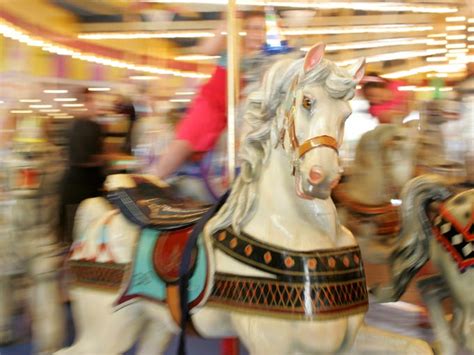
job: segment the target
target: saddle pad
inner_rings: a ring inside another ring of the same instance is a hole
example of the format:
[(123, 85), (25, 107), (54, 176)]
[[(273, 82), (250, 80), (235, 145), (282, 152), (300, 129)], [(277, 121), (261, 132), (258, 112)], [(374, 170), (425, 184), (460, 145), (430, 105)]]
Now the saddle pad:
[(109, 193), (108, 200), (119, 209), (124, 216), (131, 222), (143, 228), (153, 228), (159, 230), (175, 230), (190, 226), (196, 223), (209, 208), (210, 206), (188, 199), (181, 198), (173, 187), (162, 188), (155, 185), (142, 179), (136, 179), (136, 187), (132, 188), (122, 188)]
[[(162, 232), (154, 246), (153, 255), (153, 265), (157, 274), (167, 283), (177, 283), (179, 280), (179, 276), (180, 266), (184, 250), (190, 235), (193, 229), (192, 226), (181, 230), (169, 232)], [(190, 266), (188, 271), (192, 271), (195, 265), (196, 260), (197, 250), (194, 248), (191, 257)]]
[(437, 240), (452, 257), (453, 261), (457, 263), (460, 272), (465, 272), (467, 268), (474, 267), (474, 190), (470, 190), (457, 195), (445, 202), (439, 209), (439, 215), (435, 218), (433, 230), (435, 236)]
[[(167, 299), (167, 286), (176, 281), (179, 273), (179, 264), (181, 260), (181, 256), (184, 245), (176, 246), (182, 242), (176, 244), (169, 241), (174, 236), (152, 229), (144, 229), (141, 234), (137, 245), (133, 264), (127, 287), (116, 303), (120, 305), (136, 298), (145, 298), (159, 302), (165, 302)], [(195, 261), (193, 270), (193, 274), (189, 280), (188, 295), (189, 304), (191, 308), (201, 300), (205, 289), (207, 278), (207, 258), (205, 248), (201, 237), (198, 241)], [(171, 246), (171, 251), (167, 251), (175, 256), (165, 257), (161, 260), (155, 257), (167, 254), (162, 252), (165, 246)], [(164, 234), (166, 239), (163, 245), (159, 240)], [(181, 233), (181, 237), (186, 234), (189, 236), (189, 229)]]

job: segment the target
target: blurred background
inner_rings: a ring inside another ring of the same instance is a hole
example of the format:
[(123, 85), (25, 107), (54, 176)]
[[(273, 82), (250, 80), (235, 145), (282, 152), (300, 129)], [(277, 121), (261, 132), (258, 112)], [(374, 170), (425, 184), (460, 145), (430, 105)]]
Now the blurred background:
[[(204, 40), (227, 35), (225, 24), (227, 1), (215, 0), (170, 1), (165, 0), (4, 0), (0, 2), (0, 207), (4, 212), (0, 214), (0, 236), (10, 227), (20, 229), (22, 223), (12, 222), (11, 205), (35, 189), (35, 198), (54, 196), (45, 203), (53, 212), (36, 224), (60, 226), (57, 236), (64, 257), (71, 242), (74, 213), (79, 202), (99, 191), (105, 176), (120, 172), (143, 172), (156, 161), (173, 139), (175, 130), (203, 85), (212, 77), (216, 67), (226, 62), (225, 49), (211, 55), (201, 49)], [(266, 45), (274, 46), (271, 35), (277, 33), (278, 45), (290, 46), (295, 57), (301, 57), (318, 41), (327, 44), (325, 57), (342, 66), (351, 64), (361, 57), (366, 57), (366, 73), (351, 104), (354, 111), (347, 122), (341, 156), (349, 174), (356, 155), (356, 147), (362, 135), (380, 125), (390, 123), (406, 123), (416, 128), (421, 135), (417, 166), (420, 172), (437, 172), (456, 184), (472, 178), (474, 119), (474, 4), (472, 0), (334, 1), (283, 1), (237, 0), (238, 18), (235, 32), (238, 41), (244, 41), (247, 34), (243, 18), (250, 11), (262, 11), (265, 17)], [(228, 187), (226, 137), (225, 132), (202, 168), (202, 156), (193, 156), (187, 170), (188, 175), (204, 178), (211, 197), (216, 197)], [(16, 242), (4, 237), (0, 260), (9, 267), (25, 257), (8, 252)], [(87, 128), (74, 123), (84, 117), (90, 118), (96, 126)], [(6, 343), (20, 339), (6, 332)], [(66, 192), (81, 190), (86, 184), (92, 187), (74, 195)], [(18, 266), (12, 273), (23, 274), (27, 271)], [(25, 300), (20, 290), (15, 299)], [(414, 296), (408, 301), (419, 302), (419, 298)]]

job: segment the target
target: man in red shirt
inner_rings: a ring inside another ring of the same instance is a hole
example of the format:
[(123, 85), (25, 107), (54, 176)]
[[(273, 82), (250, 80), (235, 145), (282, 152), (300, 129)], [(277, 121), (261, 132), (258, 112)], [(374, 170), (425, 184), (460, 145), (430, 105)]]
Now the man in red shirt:
[[(227, 124), (227, 104), (226, 100), (227, 84), (226, 56), (222, 55), (226, 42), (225, 38), (221, 33), (225, 27), (220, 27), (216, 32), (214, 37), (210, 38), (201, 45), (198, 53), (210, 55), (222, 54), (221, 59), (214, 73), (207, 83), (203, 85), (186, 115), (178, 125), (175, 139), (168, 147), (158, 161), (157, 165), (153, 167), (151, 173), (161, 178), (166, 178), (175, 172), (194, 153), (202, 153), (212, 150)], [(265, 41), (265, 18), (263, 12), (252, 12), (245, 14), (245, 31), (243, 56), (247, 56), (258, 52), (262, 47)]]

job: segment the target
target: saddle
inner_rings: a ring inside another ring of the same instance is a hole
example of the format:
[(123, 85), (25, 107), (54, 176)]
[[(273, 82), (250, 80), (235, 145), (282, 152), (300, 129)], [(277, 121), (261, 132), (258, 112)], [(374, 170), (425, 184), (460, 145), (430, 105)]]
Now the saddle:
[(145, 177), (131, 175), (135, 186), (128, 188), (121, 188), (108, 193), (108, 200), (132, 223), (139, 226), (141, 230), (127, 287), (117, 302), (118, 306), (137, 297), (143, 297), (167, 304), (174, 319), (178, 324), (183, 323), (183, 328), (189, 319), (188, 310), (199, 304), (204, 297), (209, 278), (208, 258), (203, 242), (199, 237), (205, 224), (225, 201), (227, 194), (223, 197), (221, 202), (215, 205), (206, 205), (182, 196), (174, 186), (165, 187), (156, 185)]
[(132, 223), (142, 228), (149, 228), (161, 231), (179, 230), (190, 226), (194, 224), (208, 211), (211, 206), (192, 200), (181, 195), (179, 191), (174, 186), (161, 187), (154, 184), (145, 178), (137, 176), (133, 176), (136, 186), (132, 188), (120, 188), (109, 193), (107, 197), (110, 202), (117, 207), (124, 216)]

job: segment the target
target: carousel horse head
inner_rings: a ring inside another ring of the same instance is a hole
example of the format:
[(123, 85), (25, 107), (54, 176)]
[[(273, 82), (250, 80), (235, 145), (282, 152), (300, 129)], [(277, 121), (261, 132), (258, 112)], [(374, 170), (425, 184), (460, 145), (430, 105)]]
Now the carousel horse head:
[(277, 62), (267, 71), (259, 89), (248, 96), (245, 109), (246, 133), (241, 143), (239, 155), (241, 171), (233, 185), (231, 194), (226, 204), (213, 220), (211, 232), (232, 225), (237, 233), (253, 214), (259, 194), (259, 182), (263, 171), (273, 164), (278, 164), (282, 168), (273, 170), (273, 174), (277, 174), (285, 177), (288, 188), (295, 190), (297, 195), (305, 200), (326, 199), (330, 196), (331, 189), (337, 184), (342, 170), (339, 165), (338, 150), (343, 138), (344, 124), (351, 111), (348, 101), (355, 95), (357, 83), (363, 77), (364, 59), (358, 60), (348, 69), (341, 68), (331, 61), (324, 59), (324, 44), (319, 44), (312, 47), (303, 59), (285, 59)]
[(296, 189), (298, 196), (307, 199), (317, 198), (322, 199), (328, 198), (332, 188), (336, 186), (340, 178), (342, 170), (339, 164), (338, 151), (343, 139), (345, 121), (352, 112), (348, 101), (353, 98), (358, 81), (363, 77), (365, 60), (359, 60), (348, 70), (339, 67), (332, 62), (323, 58), (324, 52), (324, 44), (319, 44), (312, 47), (308, 52), (303, 61), (297, 63), (297, 72), (289, 81), (290, 85), (280, 111), (284, 119), (279, 122), (279, 140), (289, 155), (292, 163), (292, 172), (295, 178)]
[[(392, 198), (400, 192), (405, 183), (413, 177), (416, 162), (415, 160), (417, 131), (416, 127), (410, 127), (406, 125), (385, 124), (376, 127), (375, 129), (364, 134), (357, 145), (353, 167), (354, 182), (361, 185), (362, 189), (370, 189), (363, 192), (368, 199), (371, 191), (379, 197)], [(371, 181), (370, 185), (367, 181)]]

